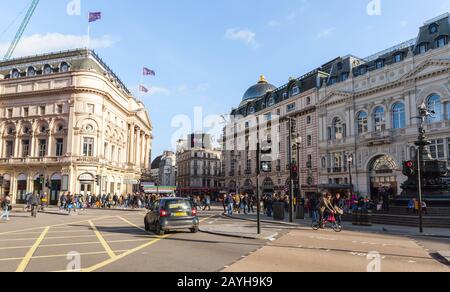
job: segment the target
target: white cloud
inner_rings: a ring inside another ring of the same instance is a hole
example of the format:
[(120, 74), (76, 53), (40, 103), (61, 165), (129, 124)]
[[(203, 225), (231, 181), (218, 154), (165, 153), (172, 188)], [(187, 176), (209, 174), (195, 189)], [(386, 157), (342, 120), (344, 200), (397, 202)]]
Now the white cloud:
[(317, 34), (316, 39), (323, 39), (328, 37), (332, 35), (332, 34), (335, 30), (335, 28), (328, 28), (324, 29)]
[(228, 29), (225, 34), (225, 38), (229, 40), (236, 41), (240, 41), (247, 45), (253, 47), (253, 48), (257, 48), (260, 46), (259, 45), (256, 40), (256, 33), (250, 30), (246, 29), (240, 29), (235, 28), (231, 29)]
[(149, 90), (149, 95), (153, 96), (154, 95), (164, 95), (168, 96), (171, 93), (169, 89), (163, 87), (159, 87), (155, 86), (156, 87), (150, 87)]
[[(36, 34), (22, 38), (17, 47), (14, 53), (14, 56), (24, 56), (33, 55), (52, 52), (56, 51), (72, 49), (86, 47), (88, 38), (87, 35), (75, 35), (56, 33), (48, 33), (44, 35), (40, 34)], [(119, 41), (110, 35), (105, 35), (99, 38), (91, 38), (90, 43), (90, 47), (93, 49), (106, 48), (112, 46)], [(5, 53), (9, 47), (10, 43), (0, 43), (0, 52)]]

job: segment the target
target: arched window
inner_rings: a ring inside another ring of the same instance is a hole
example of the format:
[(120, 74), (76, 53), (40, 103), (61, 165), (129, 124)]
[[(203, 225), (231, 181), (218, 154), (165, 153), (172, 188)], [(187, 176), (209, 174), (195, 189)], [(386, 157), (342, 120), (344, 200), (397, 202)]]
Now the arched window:
[(357, 121), (358, 135), (360, 135), (364, 134), (368, 132), (368, 115), (366, 112), (362, 111), (357, 116)]
[(374, 130), (377, 132), (381, 132), (385, 130), (386, 130), (386, 118), (385, 111), (383, 107), (377, 107), (374, 111), (373, 115), (374, 121)]
[(430, 96), (427, 101), (427, 106), (430, 110), (435, 112), (435, 114), (434, 115), (429, 117), (428, 120), (429, 123), (433, 123), (442, 121), (442, 107), (440, 95), (434, 94)]
[(270, 107), (274, 105), (275, 104), (275, 100), (274, 97), (270, 97), (267, 103), (267, 106)]
[(393, 128), (396, 129), (402, 129), (406, 127), (406, 126), (405, 105), (402, 103), (401, 102), (394, 104), (394, 106), (392, 108), (392, 112)]

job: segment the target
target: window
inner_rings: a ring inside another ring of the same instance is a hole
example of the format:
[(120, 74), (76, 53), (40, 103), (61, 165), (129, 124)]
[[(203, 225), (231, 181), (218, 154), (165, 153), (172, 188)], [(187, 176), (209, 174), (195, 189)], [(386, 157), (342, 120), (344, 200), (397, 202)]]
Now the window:
[(307, 97), (306, 100), (306, 105), (311, 105), (311, 97)]
[(63, 105), (57, 105), (57, 106), (56, 110), (57, 114), (62, 114), (63, 112)]
[(313, 158), (312, 160), (312, 155), (308, 155), (307, 158), (307, 163), (306, 167), (309, 169), (312, 169), (312, 164)]
[(345, 72), (341, 74), (341, 81), (346, 81), (349, 77), (349, 73)]
[(53, 70), (51, 66), (47, 64), (48, 65), (45, 65), (43, 70), (43, 74), (46, 75), (53, 73)]
[(29, 67), (27, 71), (27, 75), (28, 77), (32, 77), (36, 75), (36, 72), (34, 67)]
[(313, 136), (309, 135), (307, 137), (307, 146), (310, 147), (312, 146), (312, 137)]
[(393, 58), (393, 62), (396, 63), (401, 62), (403, 59), (403, 55), (400, 53), (396, 53), (398, 54), (395, 54)]
[(92, 157), (93, 156), (94, 138), (84, 138), (83, 147), (83, 155), (88, 157)]
[(11, 75), (11, 77), (15, 79), (20, 77), (20, 73), (18, 69), (13, 69)]
[(294, 103), (292, 103), (286, 106), (287, 113), (288, 112), (290, 112), (295, 110), (296, 108), (296, 104)]
[(428, 48), (428, 47), (426, 43), (423, 43), (419, 45), (418, 48), (418, 54), (423, 54), (427, 52)]
[(357, 116), (357, 121), (358, 135), (360, 135), (364, 134), (368, 132), (368, 114), (365, 112), (360, 112)]
[(24, 107), (23, 110), (23, 115), (24, 117), (28, 117), (29, 115), (29, 108), (28, 107)]
[(365, 66), (363, 66), (359, 68), (359, 74), (362, 75), (366, 74), (367, 72), (367, 67)]
[(270, 113), (266, 114), (264, 116), (265, 121), (271, 121), (272, 119), (272, 114)]
[(30, 153), (29, 154), (30, 147), (29, 149), (30, 141), (28, 140), (23, 140), (22, 143), (22, 157), (24, 158), (28, 157)]
[(60, 68), (60, 72), (64, 73), (69, 71), (69, 67), (70, 68), (68, 64), (66, 62), (62, 62), (64, 63), (61, 63)]
[(62, 139), (56, 139), (56, 155), (57, 157), (61, 157), (63, 154), (64, 140)]
[(436, 41), (436, 47), (439, 48), (445, 47), (447, 43), (447, 38), (444, 36), (439, 37)]
[(270, 107), (274, 105), (275, 103), (275, 99), (272, 97), (270, 97), (267, 103), (268, 107)]
[(254, 107), (251, 107), (249, 110), (249, 114), (254, 114), (256, 111)]
[(402, 129), (406, 127), (406, 126), (405, 105), (403, 103), (399, 102), (394, 105), (392, 109), (393, 128), (396, 129)]
[(438, 32), (438, 25), (434, 23), (435, 24), (431, 24), (429, 27), (429, 32), (430, 34), (434, 34)]
[(307, 116), (306, 121), (307, 119), (307, 123), (309, 126), (312, 122), (312, 120), (311, 116)]
[(380, 69), (384, 67), (384, 60), (377, 60), (375, 64), (376, 69)]
[(118, 160), (116, 161), (121, 162), (121, 148), (119, 148), (118, 151)]
[(39, 109), (39, 114), (41, 115), (45, 115), (46, 111), (46, 107), (44, 106), (40, 106)]
[(298, 86), (294, 86), (291, 91), (291, 96), (294, 96), (299, 94), (300, 92), (300, 88)]
[(283, 99), (285, 99), (289, 96), (288, 95), (285, 91), (282, 95)]
[(43, 139), (40, 139), (39, 142), (39, 157), (44, 157), (46, 156), (47, 144), (47, 140)]
[(327, 168), (326, 157), (322, 157), (321, 160), (321, 165), (322, 169), (326, 169)]
[(113, 161), (114, 161), (115, 151), (115, 147), (113, 144), (111, 147), (111, 155), (110, 160)]
[(330, 85), (333, 85), (337, 83), (337, 78), (336, 77), (332, 77), (330, 80)]
[(444, 143), (444, 139), (438, 139), (436, 140), (431, 140), (431, 145), (429, 146), (430, 152), (431, 155), (433, 159), (441, 159), (445, 158)]
[(14, 153), (13, 141), (6, 141), (6, 153), (5, 153), (7, 158), (13, 157)]
[(343, 69), (343, 65), (341, 62), (337, 64), (337, 68), (338, 70), (342, 70)]
[(377, 132), (381, 132), (386, 130), (386, 119), (385, 112), (384, 108), (380, 107), (377, 107), (374, 111), (374, 115), (373, 113), (374, 119), (374, 130)]
[(13, 109), (7, 109), (7, 118), (12, 118), (13, 114)]
[(434, 115), (429, 117), (428, 120), (429, 123), (433, 123), (442, 121), (442, 107), (441, 100), (440, 96), (434, 94), (430, 96), (427, 101), (427, 105), (430, 110), (435, 112), (435, 114)]
[(95, 105), (93, 104), (87, 104), (87, 112), (90, 114), (94, 114), (95, 112)]

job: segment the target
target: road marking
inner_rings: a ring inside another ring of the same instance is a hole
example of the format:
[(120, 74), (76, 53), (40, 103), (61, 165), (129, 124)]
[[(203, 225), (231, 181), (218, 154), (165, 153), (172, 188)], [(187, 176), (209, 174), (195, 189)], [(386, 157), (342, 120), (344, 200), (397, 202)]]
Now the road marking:
[(20, 233), (24, 231), (30, 231), (43, 229), (47, 227), (52, 227), (50, 228), (57, 227), (68, 226), (72, 224), (82, 223), (86, 222), (90, 220), (94, 221), (103, 220), (109, 218), (114, 218), (117, 216), (103, 216), (101, 217), (94, 217), (90, 219), (86, 219), (81, 221), (70, 222), (53, 225), (47, 226), (37, 227), (11, 231), (0, 233), (0, 235), (13, 234)]
[[(57, 254), (53, 255), (35, 256), (34, 256), (30, 259), (34, 260), (41, 259), (58, 258), (62, 257), (66, 258), (67, 256), (67, 254)], [(99, 252), (90, 252), (82, 253), (78, 254), (81, 256), (96, 255), (108, 254), (107, 253), (106, 251), (101, 251)], [(16, 258), (6, 258), (0, 259), (0, 262), (12, 261), (16, 261), (24, 259), (22, 257), (18, 257)], [(126, 250), (116, 250), (113, 252), (118, 253), (122, 253), (128, 251)]]
[(88, 222), (92, 228), (98, 239), (103, 247), (110, 257), (111, 258), (117, 257), (116, 256), (116, 255), (113, 251), (100, 233), (97, 228), (91, 220), (88, 221)]
[[(130, 255), (146, 248), (158, 242), (171, 236), (172, 235), (167, 235), (163, 236), (160, 236), (157, 238), (147, 243), (135, 248), (128, 251), (120, 255), (100, 263), (89, 268), (83, 269), (82, 268), (82, 272), (93, 272), (98, 270), (113, 263)], [(199, 222), (203, 222), (215, 216), (210, 216), (199, 221)], [(138, 229), (142, 229), (139, 226)]]
[(145, 229), (140, 227), (126, 219), (120, 216), (118, 218), (120, 219), (126, 223), (132, 226), (145, 232), (148, 232)]
[(44, 239), (50, 228), (51, 227), (46, 227), (42, 233), (31, 248), (30, 249), (22, 260), (17, 269), (16, 272), (24, 272), (34, 254), (41, 243)]

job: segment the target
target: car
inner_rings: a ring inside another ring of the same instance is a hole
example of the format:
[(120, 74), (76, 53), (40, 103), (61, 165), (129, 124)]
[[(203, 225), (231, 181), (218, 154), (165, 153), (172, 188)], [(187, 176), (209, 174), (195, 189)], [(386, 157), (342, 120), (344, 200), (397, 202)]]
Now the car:
[(197, 214), (197, 209), (192, 204), (190, 200), (182, 198), (163, 198), (152, 205), (150, 210), (146, 215), (144, 221), (145, 231), (154, 231), (158, 235), (164, 235), (166, 232), (187, 229), (194, 233), (199, 233), (199, 220)]

